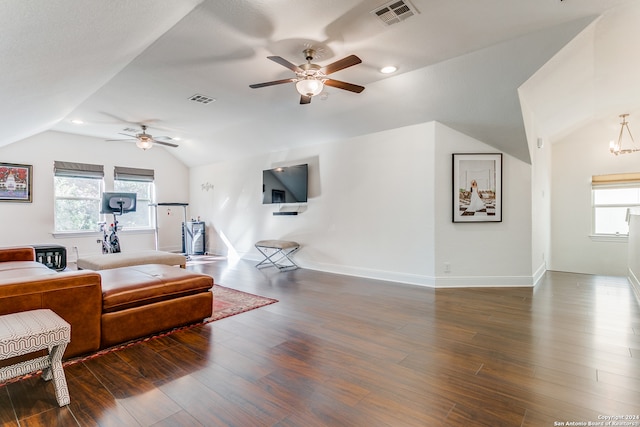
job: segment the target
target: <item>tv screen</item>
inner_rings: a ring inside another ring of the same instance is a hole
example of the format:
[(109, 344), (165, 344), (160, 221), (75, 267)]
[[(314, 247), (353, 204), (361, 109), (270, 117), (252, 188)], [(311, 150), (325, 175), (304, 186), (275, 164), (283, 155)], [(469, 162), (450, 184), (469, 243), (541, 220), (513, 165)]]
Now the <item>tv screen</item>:
[(308, 164), (303, 164), (294, 166), (280, 167), (263, 171), (263, 204), (294, 203), (298, 203), (307, 202), (308, 182)]
[(101, 209), (100, 213), (105, 214), (121, 214), (136, 211), (137, 193), (111, 192), (104, 192), (102, 198)]

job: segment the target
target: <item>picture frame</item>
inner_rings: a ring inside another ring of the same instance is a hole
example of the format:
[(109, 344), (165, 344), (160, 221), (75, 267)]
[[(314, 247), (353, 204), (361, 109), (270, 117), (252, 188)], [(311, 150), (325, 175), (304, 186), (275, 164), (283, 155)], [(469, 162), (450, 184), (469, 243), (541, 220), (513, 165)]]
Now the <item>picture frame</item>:
[(453, 185), (453, 200), (452, 219), (454, 223), (471, 222), (502, 222), (502, 153), (455, 153), (452, 155), (453, 167), (452, 179)]
[(32, 203), (32, 165), (17, 164), (0, 162), (0, 202), (19, 202)]

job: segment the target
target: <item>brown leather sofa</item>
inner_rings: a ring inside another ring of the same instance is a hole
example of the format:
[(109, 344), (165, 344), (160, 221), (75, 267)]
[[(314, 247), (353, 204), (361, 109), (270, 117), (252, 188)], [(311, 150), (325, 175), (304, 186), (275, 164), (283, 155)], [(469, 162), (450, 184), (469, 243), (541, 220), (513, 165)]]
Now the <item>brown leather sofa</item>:
[(212, 315), (213, 297), (213, 277), (166, 265), (148, 265), (125, 267), (96, 272), (89, 270), (56, 272), (35, 261), (35, 250), (31, 247), (0, 248), (0, 315), (41, 308), (51, 309), (71, 324), (71, 341), (65, 352), (65, 358), (80, 355), (151, 334), (200, 321)]

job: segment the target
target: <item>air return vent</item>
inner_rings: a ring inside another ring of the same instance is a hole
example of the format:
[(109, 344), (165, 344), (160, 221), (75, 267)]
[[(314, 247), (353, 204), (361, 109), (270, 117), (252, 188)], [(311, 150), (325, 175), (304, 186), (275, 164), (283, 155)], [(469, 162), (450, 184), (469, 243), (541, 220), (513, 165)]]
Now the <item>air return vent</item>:
[(217, 99), (214, 98), (199, 94), (195, 94), (189, 98), (189, 100), (194, 101), (198, 103), (204, 104), (208, 104), (213, 102)]
[(371, 13), (383, 22), (387, 27), (405, 20), (410, 17), (419, 13), (416, 8), (406, 0), (399, 0), (390, 2), (372, 11)]

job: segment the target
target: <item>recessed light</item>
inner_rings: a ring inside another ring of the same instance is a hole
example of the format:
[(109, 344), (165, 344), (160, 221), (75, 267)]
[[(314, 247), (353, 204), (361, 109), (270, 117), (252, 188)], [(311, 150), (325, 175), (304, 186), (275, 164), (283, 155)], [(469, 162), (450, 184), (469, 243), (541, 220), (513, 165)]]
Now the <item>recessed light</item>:
[(382, 73), (385, 74), (395, 73), (393, 72), (397, 71), (397, 67), (393, 66), (386, 66), (380, 69), (381, 74)]
[(84, 121), (80, 119), (75, 119), (71, 120), (71, 123), (78, 125), (80, 125), (84, 124)]

